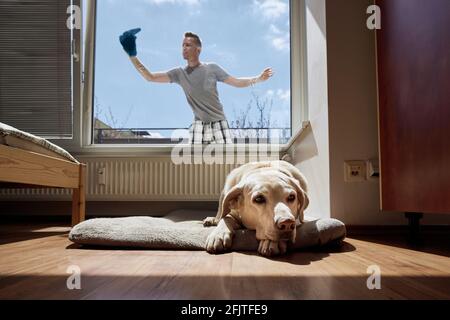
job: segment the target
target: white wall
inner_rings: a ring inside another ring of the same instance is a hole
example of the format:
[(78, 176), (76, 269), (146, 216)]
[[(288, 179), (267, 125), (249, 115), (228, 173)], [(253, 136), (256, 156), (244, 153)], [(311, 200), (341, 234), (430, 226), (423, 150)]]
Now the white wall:
[(294, 158), (297, 166), (305, 175), (309, 183), (309, 189), (310, 205), (306, 212), (307, 215), (318, 217), (329, 217), (331, 213), (330, 207), (329, 145), (328, 120), (327, 79), (326, 41), (325, 14), (325, 0), (306, 0), (307, 75), (308, 83), (308, 108), (309, 118), (311, 125), (307, 130), (300, 144), (297, 145), (294, 154)]
[(384, 214), (379, 211), (379, 180), (354, 183), (344, 183), (344, 160), (364, 160), (378, 157), (377, 105), (374, 31), (368, 30), (366, 26), (366, 8), (373, 1), (367, 0), (350, 0), (348, 1), (327, 1), (327, 14), (329, 81), (329, 91), (330, 171), (331, 198), (333, 216), (353, 225), (372, 224), (396, 224), (405, 222), (403, 216), (398, 214)]

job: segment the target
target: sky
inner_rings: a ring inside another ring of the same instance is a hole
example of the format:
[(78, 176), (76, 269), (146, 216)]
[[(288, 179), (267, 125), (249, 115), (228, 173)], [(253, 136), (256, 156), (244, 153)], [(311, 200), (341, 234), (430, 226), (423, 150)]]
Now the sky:
[[(186, 128), (192, 123), (193, 113), (180, 86), (176, 84), (161, 84), (148, 82), (139, 74), (120, 45), (119, 37), (124, 31), (138, 27), (143, 30), (137, 35), (137, 48), (138, 58), (152, 72), (167, 71), (173, 68), (187, 65), (181, 54), (181, 45), (184, 33), (189, 30), (199, 35), (203, 43), (202, 53), (199, 59), (203, 62), (216, 62), (233, 77), (244, 77), (257, 76), (267, 67), (272, 67), (275, 73), (271, 79), (252, 88), (235, 88), (223, 83), (218, 82), (219, 97), (224, 107), (225, 114), (230, 124), (237, 114), (245, 111), (254, 93), (262, 99), (273, 99), (271, 117), (277, 126), (290, 127), (290, 71), (289, 0), (103, 0), (97, 2), (97, 24), (95, 62), (94, 113), (103, 121), (110, 122), (114, 117), (116, 127), (139, 128)], [(254, 104), (252, 116), (256, 116)]]

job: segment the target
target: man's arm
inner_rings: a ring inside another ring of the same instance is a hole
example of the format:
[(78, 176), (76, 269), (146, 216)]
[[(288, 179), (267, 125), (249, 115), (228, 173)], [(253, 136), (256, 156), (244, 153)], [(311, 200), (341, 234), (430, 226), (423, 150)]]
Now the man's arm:
[(138, 56), (134, 56), (129, 58), (135, 67), (144, 78), (148, 81), (162, 83), (170, 83), (170, 79), (167, 73), (165, 72), (157, 72), (151, 73), (141, 62), (137, 57)]
[(135, 67), (144, 78), (149, 81), (163, 83), (169, 83), (170, 79), (167, 73), (160, 72), (156, 73), (152, 73), (146, 69), (144, 65), (141, 63), (137, 57), (136, 40), (136, 34), (140, 32), (142, 28), (136, 28), (127, 31), (122, 34), (119, 38), (119, 40), (123, 48), (128, 55), (131, 61)]
[(257, 83), (265, 81), (269, 79), (273, 74), (273, 70), (270, 68), (266, 68), (260, 75), (255, 77), (241, 78), (237, 78), (230, 76), (224, 80), (224, 83), (228, 84), (235, 87), (242, 88), (255, 85)]

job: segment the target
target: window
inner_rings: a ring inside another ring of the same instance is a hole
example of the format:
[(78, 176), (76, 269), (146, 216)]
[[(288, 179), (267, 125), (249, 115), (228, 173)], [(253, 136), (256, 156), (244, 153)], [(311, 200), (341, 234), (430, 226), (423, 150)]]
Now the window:
[(291, 62), (290, 2), (286, 0), (141, 0), (132, 1), (109, 0), (97, 1), (96, 14), (94, 81), (92, 108), (93, 143), (100, 144), (142, 143), (146, 144), (173, 143), (171, 136), (176, 129), (187, 129), (193, 120), (193, 114), (182, 89), (177, 84), (160, 84), (147, 82), (136, 70), (123, 50), (117, 38), (126, 30), (138, 27), (143, 29), (137, 36), (138, 57), (150, 71), (166, 71), (186, 64), (181, 55), (181, 44), (184, 32), (189, 31), (199, 34), (203, 42), (203, 49), (200, 58), (201, 62), (215, 62), (234, 77), (256, 76), (268, 65), (276, 71), (274, 77), (253, 87), (237, 88), (221, 83), (217, 85), (224, 111), (235, 138), (258, 138), (258, 142), (270, 142), (270, 136), (280, 137), (283, 143), (290, 138), (292, 129), (291, 76), (292, 71)]

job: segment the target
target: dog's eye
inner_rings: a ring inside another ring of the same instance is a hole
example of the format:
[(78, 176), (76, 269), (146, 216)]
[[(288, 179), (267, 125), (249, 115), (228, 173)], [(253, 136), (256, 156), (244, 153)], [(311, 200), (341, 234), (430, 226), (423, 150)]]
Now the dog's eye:
[(254, 198), (254, 202), (258, 204), (262, 204), (266, 202), (266, 200), (264, 196), (260, 195), (259, 195)]
[(287, 200), (288, 202), (292, 202), (295, 201), (296, 197), (294, 194), (290, 194), (292, 195), (289, 195)]

